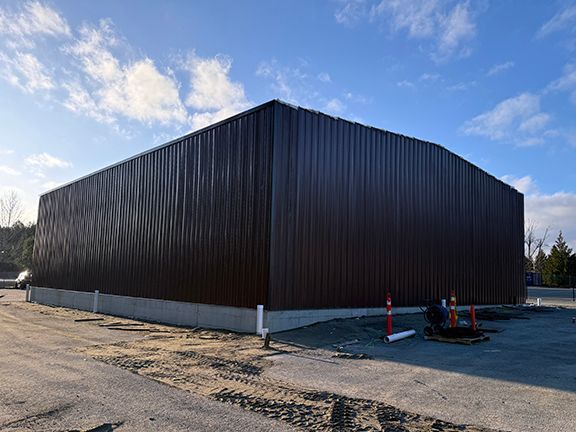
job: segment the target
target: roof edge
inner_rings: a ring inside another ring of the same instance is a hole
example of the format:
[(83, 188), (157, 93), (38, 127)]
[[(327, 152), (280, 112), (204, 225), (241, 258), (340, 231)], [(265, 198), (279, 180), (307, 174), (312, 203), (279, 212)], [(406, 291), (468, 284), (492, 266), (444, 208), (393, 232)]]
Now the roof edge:
[(163, 144), (151, 148), (119, 161), (96, 170), (44, 192), (39, 195), (40, 197), (51, 193), (71, 185), (75, 183), (118, 166), (126, 163), (143, 156), (157, 151), (175, 144), (183, 140), (205, 132), (209, 130), (220, 126), (226, 123), (253, 113), (276, 103), (282, 103), (289, 106), (291, 105), (277, 99), (273, 99), (268, 101), (247, 110), (234, 115), (179, 137), (173, 139)]

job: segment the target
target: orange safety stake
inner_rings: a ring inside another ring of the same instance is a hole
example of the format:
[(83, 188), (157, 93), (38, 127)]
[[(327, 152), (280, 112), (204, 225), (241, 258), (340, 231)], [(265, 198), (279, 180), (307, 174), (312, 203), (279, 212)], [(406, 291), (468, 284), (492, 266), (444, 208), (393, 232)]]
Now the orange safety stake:
[(471, 304), (470, 307), (470, 314), (472, 330), (475, 331), (477, 330), (475, 314), (475, 309), (473, 304)]
[(455, 291), (451, 291), (450, 304), (450, 327), (455, 329), (457, 321), (456, 314), (456, 298)]
[(388, 291), (387, 295), (387, 299), (386, 303), (387, 307), (387, 336), (393, 335), (392, 334), (392, 314), (391, 299), (391, 295)]

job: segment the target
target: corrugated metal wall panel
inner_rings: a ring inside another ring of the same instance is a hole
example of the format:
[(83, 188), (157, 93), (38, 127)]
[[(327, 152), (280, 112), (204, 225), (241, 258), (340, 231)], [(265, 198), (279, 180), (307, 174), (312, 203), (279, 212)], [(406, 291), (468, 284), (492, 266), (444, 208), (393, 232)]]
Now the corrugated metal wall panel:
[(386, 291), (391, 290), (396, 306), (418, 305), (429, 299), (447, 298), (451, 289), (457, 290), (460, 303), (490, 304), (523, 301), (526, 296), (523, 275), (523, 196), (512, 188), (438, 145), (345, 121), (308, 110), (278, 104), (276, 108), (273, 189), (270, 309), (289, 309), (384, 306)]
[(283, 104), (272, 102), (166, 145), (100, 171), (41, 197), (35, 251), (35, 285), (142, 297), (250, 307), (263, 302), (270, 309), (291, 309), (383, 306), (386, 291), (391, 290), (396, 306), (418, 305), (427, 299), (445, 298), (455, 288), (461, 303), (505, 303), (526, 298), (523, 273), (523, 195), (440, 146)]
[(35, 285), (82, 291), (99, 289), (101, 293), (247, 307), (252, 307), (267, 300), (270, 215), (273, 104), (267, 104), (259, 108), (155, 150), (103, 170), (42, 196), (40, 202), (34, 261)]

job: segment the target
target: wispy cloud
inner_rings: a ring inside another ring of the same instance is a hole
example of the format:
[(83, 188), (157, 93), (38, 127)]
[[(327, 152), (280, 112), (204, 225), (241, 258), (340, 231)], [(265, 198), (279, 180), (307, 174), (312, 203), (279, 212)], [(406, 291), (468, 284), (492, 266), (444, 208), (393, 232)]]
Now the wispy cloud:
[(336, 98), (333, 98), (328, 101), (327, 102), (324, 107), (324, 110), (331, 114), (337, 115), (341, 115), (345, 110), (346, 106), (340, 99)]
[(339, 2), (340, 4), (334, 15), (336, 22), (351, 27), (359, 23), (367, 14), (367, 6), (365, 0), (340, 0)]
[(21, 172), (12, 167), (5, 165), (0, 165), (0, 174), (4, 174), (12, 176), (17, 176), (21, 174)]
[[(346, 116), (350, 118), (358, 118), (352, 110), (353, 106), (357, 104), (364, 105), (372, 101), (367, 97), (339, 88), (338, 83), (333, 81), (328, 72), (324, 71), (319, 74), (307, 60), (300, 58), (293, 64), (283, 64), (274, 59), (260, 62), (255, 72), (257, 76), (267, 81), (272, 94), (290, 103), (320, 110), (336, 116)], [(318, 80), (331, 85), (319, 85)]]
[(568, 92), (570, 96), (573, 103), (576, 104), (576, 64), (567, 64), (564, 68), (563, 73), (561, 77), (551, 82), (546, 88), (546, 92), (553, 91), (559, 91)]
[(410, 39), (428, 39), (432, 41), (432, 46), (430, 50), (430, 57), (437, 62), (441, 62), (453, 57), (466, 57), (472, 52), (468, 44), (476, 35), (476, 25), (474, 19), (475, 13), (472, 9), (469, 2), (458, 2), (454, 6), (453, 2), (443, 2), (436, 0), (417, 0), (413, 1), (395, 0), (382, 0), (371, 8), (370, 14), (371, 20), (384, 20), (393, 33), (405, 32)]
[(474, 81), (469, 81), (465, 82), (461, 82), (447, 86), (447, 90), (451, 91), (460, 92), (466, 91), (476, 86), (478, 82)]
[(57, 12), (53, 9), (37, 1), (19, 3), (18, 6), (11, 9), (7, 8), (0, 8), (0, 34), (5, 35), (7, 44), (13, 47), (33, 47), (35, 44), (35, 38), (47, 36), (53, 37), (70, 36), (71, 32), (66, 20)]
[(42, 63), (32, 54), (16, 51), (13, 55), (9, 56), (4, 53), (0, 52), (0, 77), (12, 85), (17, 87), (26, 93), (34, 93), (41, 90), (52, 90), (55, 86), (53, 78)]
[(515, 66), (515, 63), (512, 61), (508, 61), (503, 63), (497, 64), (491, 67), (487, 73), (487, 76), (494, 76), (499, 74)]
[(67, 168), (73, 165), (69, 162), (64, 160), (56, 157), (45, 152), (41, 153), (29, 155), (25, 160), (25, 162), (28, 166), (46, 168)]
[(541, 26), (536, 35), (539, 38), (545, 37), (552, 33), (563, 31), (576, 32), (576, 4), (572, 4), (568, 5), (557, 13), (549, 20)]
[(436, 73), (433, 74), (429, 73), (424, 73), (419, 77), (419, 81), (432, 82), (434, 82), (440, 79), (441, 77), (441, 75)]
[(318, 80), (325, 83), (330, 83), (331, 81), (331, 77), (328, 73), (324, 72), (322, 72), (317, 75)]
[[(103, 19), (96, 23), (85, 22), (77, 29), (71, 29), (60, 13), (44, 4), (35, 1), (18, 4), (11, 9), (0, 5), (0, 31), (11, 43), (0, 44), (0, 78), (30, 94), (42, 91), (43, 96), (77, 114), (111, 126), (125, 135), (130, 136), (131, 121), (151, 126), (162, 125), (178, 129), (196, 129), (239, 112), (250, 105), (242, 84), (231, 79), (232, 58), (224, 55), (202, 58), (193, 52), (167, 58), (168, 66), (160, 67), (158, 63), (131, 46), (117, 30), (110, 19)], [(40, 43), (45, 36), (61, 37), (60, 49), (43, 59), (41, 55)], [(180, 81), (173, 70), (184, 71), (188, 80)], [(327, 74), (318, 77), (326, 80)]]
[(551, 119), (550, 115), (540, 110), (540, 96), (529, 93), (523, 93), (518, 96), (507, 99), (499, 103), (492, 109), (475, 117), (464, 124), (462, 128), (463, 132), (469, 135), (484, 136), (492, 140), (507, 141), (519, 146), (528, 146), (542, 144), (546, 135), (551, 132), (544, 129)]
[(310, 74), (305, 70), (309, 67), (306, 61), (300, 60), (298, 66), (284, 65), (279, 63), (276, 59), (261, 61), (256, 70), (256, 75), (262, 78), (269, 80), (272, 91), (286, 101), (294, 104), (309, 105), (320, 97), (320, 94), (315, 87), (315, 83), (310, 78)]
[(401, 80), (403, 81), (398, 81), (396, 84), (397, 87), (402, 88), (415, 89), (416, 87), (416, 85), (412, 82), (408, 80)]

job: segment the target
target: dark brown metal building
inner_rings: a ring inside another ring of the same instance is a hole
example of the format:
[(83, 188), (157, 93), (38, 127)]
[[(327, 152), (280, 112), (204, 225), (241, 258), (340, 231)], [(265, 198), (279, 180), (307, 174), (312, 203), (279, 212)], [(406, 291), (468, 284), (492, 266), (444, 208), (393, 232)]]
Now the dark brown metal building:
[(41, 196), (34, 256), (35, 286), (124, 296), (250, 308), (262, 303), (268, 311), (337, 308), (379, 308), (385, 304), (385, 293), (390, 290), (397, 306), (416, 306), (428, 299), (446, 298), (455, 289), (460, 303), (493, 304), (523, 301), (526, 296), (523, 268), (523, 194), (441, 146), (278, 102), (272, 101), (87, 176)]

